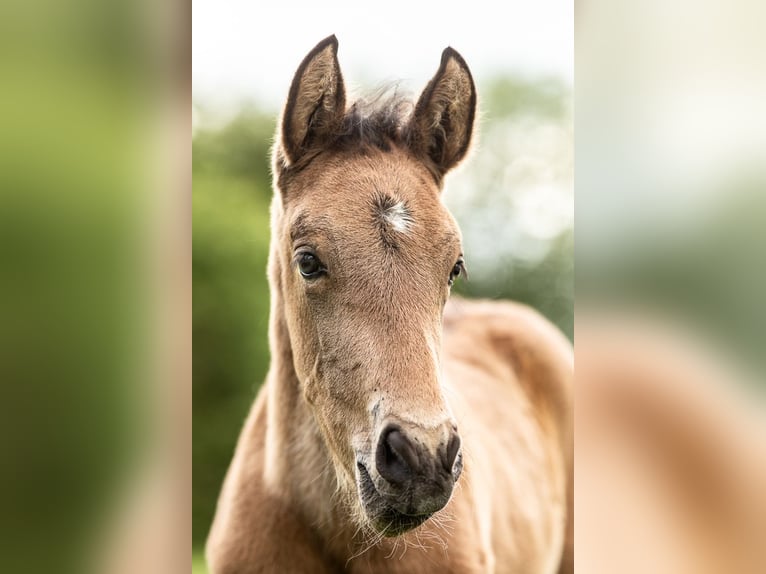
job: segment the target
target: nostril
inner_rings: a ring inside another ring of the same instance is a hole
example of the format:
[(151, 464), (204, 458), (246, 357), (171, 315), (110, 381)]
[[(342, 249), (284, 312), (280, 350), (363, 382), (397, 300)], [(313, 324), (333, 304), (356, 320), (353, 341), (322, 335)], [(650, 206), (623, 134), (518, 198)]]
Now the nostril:
[(387, 441), (389, 448), (396, 457), (400, 458), (413, 470), (417, 468), (418, 464), (418, 459), (417, 454), (413, 445), (401, 431), (397, 430), (392, 430), (387, 437)]
[(443, 462), (444, 467), (447, 472), (451, 473), (456, 459), (460, 449), (461, 442), (458, 433), (453, 433), (450, 438), (444, 453)]
[(404, 484), (418, 468), (418, 457), (414, 446), (408, 438), (396, 427), (389, 427), (381, 434), (376, 453), (376, 465), (378, 472), (384, 479), (393, 484)]

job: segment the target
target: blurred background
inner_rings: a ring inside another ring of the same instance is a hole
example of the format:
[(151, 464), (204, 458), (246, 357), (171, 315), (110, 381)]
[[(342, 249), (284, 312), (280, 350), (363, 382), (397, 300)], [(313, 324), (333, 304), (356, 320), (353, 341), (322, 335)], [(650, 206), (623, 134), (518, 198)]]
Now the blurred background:
[(575, 534), (578, 571), (593, 573), (761, 573), (766, 562), (762, 533), (766, 531), (766, 331), (766, 173), (766, 73), (762, 24), (766, 19), (766, 3), (747, 0), (620, 3), (607, 0), (587, 0), (577, 4), (576, 21), (576, 299), (576, 346), (575, 424), (576, 448)]
[(190, 211), (184, 185), (189, 182), (189, 12), (182, 5), (80, 0), (29, 2), (11, 0), (0, 7), (0, 455), (0, 570), (19, 573), (174, 572), (173, 555), (183, 548), (188, 570), (188, 545), (185, 512), (191, 490), (174, 479), (190, 473), (188, 368), (191, 335), (188, 251)]
[(475, 76), (480, 102), (478, 144), (468, 162), (446, 180), (445, 201), (461, 226), (470, 281), (459, 281), (455, 291), (471, 297), (510, 298), (532, 305), (573, 337), (573, 132), (572, 128), (573, 6), (567, 2), (504, 3), (502, 18), (486, 17), (496, 9), (489, 0), (471, 4), (470, 10), (440, 8), (436, 18), (427, 3), (388, 2), (372, 16), (353, 2), (336, 2), (330, 7), (300, 6), (300, 19), (293, 4), (272, 5), (267, 19), (254, 3), (236, 1), (223, 3), (199, 0), (193, 6), (193, 538), (196, 571), (205, 571), (199, 554), (209, 529), (217, 497), (241, 426), (268, 368), (267, 332), (269, 297), (265, 271), (269, 240), (268, 213), (272, 193), (268, 158), (278, 115), (299, 62), (317, 42), (333, 32), (339, 39), (339, 60), (351, 94), (364, 94), (392, 81), (415, 99), (438, 67), (441, 51), (450, 44), (463, 55)]
[[(296, 66), (317, 40), (336, 32), (346, 79), (362, 93), (397, 78), (415, 96), (435, 71), (441, 50), (448, 44), (462, 52), (475, 74), (481, 98), (479, 146), (465, 167), (448, 178), (445, 198), (463, 227), (471, 279), (458, 288), (469, 295), (514, 298), (531, 303), (572, 337), (572, 220), (573, 136), (576, 144), (578, 317), (611, 309), (682, 326), (708, 344), (698, 365), (734, 363), (736, 375), (717, 377), (725, 388), (748, 389), (722, 427), (738, 436), (711, 444), (708, 421), (682, 399), (669, 401), (672, 422), (680, 411), (696, 422), (689, 440), (711, 455), (709, 469), (722, 468), (717, 452), (730, 452), (744, 474), (764, 483), (743, 459), (755, 463), (757, 450), (731, 448), (744, 434), (764, 441), (745, 421), (762, 416), (762, 407), (766, 337), (766, 136), (763, 1), (645, 3), (629, 5), (601, 0), (571, 3), (472, 2), (469, 9), (390, 1), (374, 13), (348, 1), (322, 6), (271, 3), (267, 15), (251, 2), (196, 0), (193, 17), (186, 3), (9, 1), (0, 8), (0, 452), (0, 558), (5, 572), (188, 572), (189, 545), (200, 550), (234, 441), (267, 366), (265, 257), (270, 189), (267, 158), (276, 116)], [(578, 485), (594, 487), (577, 518), (603, 515), (600, 524), (584, 524), (598, 555), (608, 535), (624, 533), (627, 548), (615, 543), (618, 566), (586, 564), (588, 572), (627, 572), (625, 556), (664, 557), (635, 544), (634, 521), (614, 520), (614, 506), (603, 490), (624, 486), (615, 476), (630, 479), (608, 459), (593, 473), (579, 463)], [(597, 362), (610, 354), (601, 343), (587, 345), (578, 324), (578, 373), (588, 353)], [(572, 132), (572, 45), (577, 30), (576, 131)], [(727, 525), (717, 512), (732, 499), (704, 492), (719, 530)], [(637, 369), (656, 363), (627, 342), (614, 352), (631, 355)], [(758, 509), (754, 493), (735, 480), (730, 485), (751, 513)], [(194, 335), (194, 463), (191, 454), (191, 331)], [(651, 419), (622, 417), (634, 438), (653, 425)], [(647, 509), (640, 480), (620, 494)], [(649, 446), (669, 443), (666, 433), (655, 432)], [(615, 426), (605, 423), (593, 435), (611, 437)], [(589, 445), (578, 438), (579, 461)], [(690, 378), (700, 397), (706, 388)]]
[(760, 24), (766, 16), (765, 4), (744, 0), (728, 3), (681, 1), (670, 6), (654, 0), (632, 7), (596, 0), (581, 4), (577, 17), (577, 125), (575, 141), (577, 152), (577, 302), (641, 302), (693, 325), (761, 373), (766, 365), (766, 305), (762, 304), (766, 286), (766, 120), (763, 110), (766, 82)]

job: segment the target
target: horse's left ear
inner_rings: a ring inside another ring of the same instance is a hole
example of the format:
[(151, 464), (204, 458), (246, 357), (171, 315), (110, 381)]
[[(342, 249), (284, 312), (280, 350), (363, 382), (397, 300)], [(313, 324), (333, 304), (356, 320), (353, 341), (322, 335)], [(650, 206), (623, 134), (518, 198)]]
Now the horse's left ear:
[(410, 145), (417, 153), (424, 154), (433, 164), (440, 177), (445, 174), (465, 157), (471, 141), (476, 110), (476, 90), (469, 68), (458, 52), (448, 46), (443, 52), (439, 69), (424, 90), (416, 105), (409, 128)]

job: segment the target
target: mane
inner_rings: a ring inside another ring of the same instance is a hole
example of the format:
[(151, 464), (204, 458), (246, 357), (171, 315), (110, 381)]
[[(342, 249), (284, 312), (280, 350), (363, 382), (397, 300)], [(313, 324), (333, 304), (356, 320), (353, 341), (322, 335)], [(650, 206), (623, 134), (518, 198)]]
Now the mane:
[(372, 147), (387, 151), (392, 145), (405, 145), (408, 138), (408, 124), (414, 105), (409, 96), (400, 92), (396, 84), (383, 86), (370, 95), (356, 100), (347, 110), (338, 130), (334, 135), (332, 146), (340, 149)]
[[(367, 150), (376, 149), (386, 152), (396, 147), (405, 148), (410, 144), (411, 134), (410, 121), (415, 105), (409, 94), (402, 92), (395, 82), (381, 86), (370, 94), (358, 98), (349, 106), (334, 132), (330, 133), (320, 145), (310, 145), (302, 157), (292, 164), (287, 164), (279, 146), (274, 146), (275, 172), (278, 187), (284, 187), (287, 179), (300, 172), (323, 151), (351, 151), (363, 153)], [(437, 181), (440, 176), (428, 165)]]

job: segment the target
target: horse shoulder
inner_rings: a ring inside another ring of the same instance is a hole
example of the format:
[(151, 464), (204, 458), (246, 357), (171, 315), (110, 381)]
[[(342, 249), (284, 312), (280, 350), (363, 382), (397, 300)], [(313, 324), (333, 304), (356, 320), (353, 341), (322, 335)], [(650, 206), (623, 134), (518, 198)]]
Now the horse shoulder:
[(259, 394), (242, 431), (233, 460), (227, 473), (218, 503), (215, 517), (206, 546), (206, 558), (211, 574), (264, 574), (274, 572), (315, 572), (319, 574), (336, 571), (328, 565), (315, 538), (284, 497), (270, 491), (264, 480), (267, 396), (268, 388), (264, 387)]

